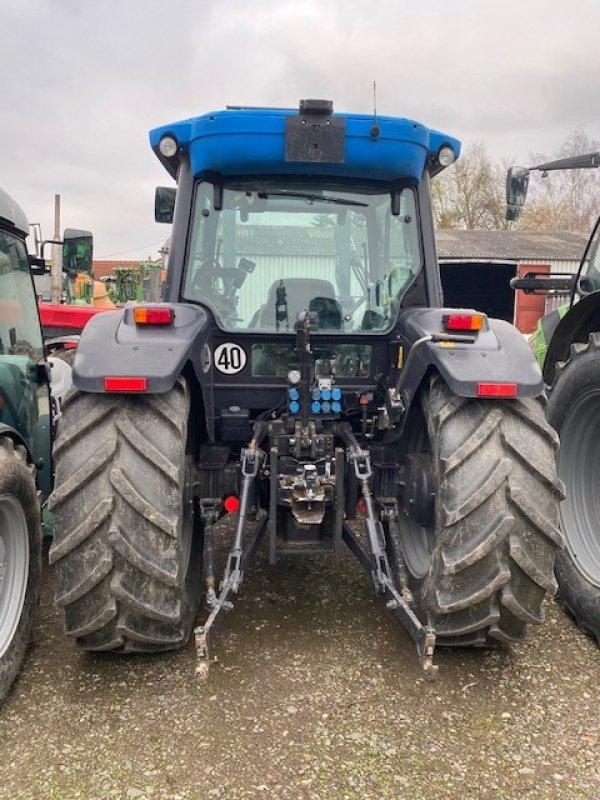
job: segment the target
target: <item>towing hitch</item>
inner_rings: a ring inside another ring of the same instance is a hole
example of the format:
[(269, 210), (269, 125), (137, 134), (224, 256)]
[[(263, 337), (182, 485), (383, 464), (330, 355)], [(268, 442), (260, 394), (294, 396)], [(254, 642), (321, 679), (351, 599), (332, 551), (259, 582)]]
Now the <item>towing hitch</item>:
[[(347, 458), (353, 464), (355, 473), (365, 504), (365, 530), (370, 552), (366, 550), (347, 524), (343, 527), (343, 539), (366, 572), (371, 576), (376, 593), (383, 595), (386, 602), (386, 607), (396, 615), (416, 643), (417, 649), (425, 680), (434, 680), (437, 674), (438, 668), (433, 662), (436, 639), (435, 631), (431, 626), (423, 625), (411, 608), (412, 597), (402, 573), (400, 577), (403, 592), (398, 592), (395, 586), (386, 550), (382, 522), (376, 519), (371, 491), (368, 481), (372, 474), (369, 452), (358, 445), (349, 425), (344, 424), (340, 426), (340, 433), (348, 445)], [(395, 503), (384, 505), (384, 518), (391, 519), (391, 525), (396, 524), (398, 511)]]
[[(365, 506), (365, 531), (368, 549), (364, 547), (348, 525), (340, 516), (341, 537), (370, 577), (376, 593), (382, 595), (388, 608), (396, 615), (415, 642), (425, 680), (433, 680), (439, 669), (433, 662), (436, 639), (435, 631), (431, 626), (422, 624), (412, 608), (413, 600), (408, 584), (407, 573), (400, 553), (393, 547), (394, 563), (400, 590), (396, 588), (386, 549), (383, 522), (377, 519), (369, 481), (372, 476), (370, 452), (360, 447), (349, 424), (343, 423), (336, 426), (336, 432), (346, 447), (345, 460), (352, 466)], [(258, 510), (250, 538), (244, 547), (244, 531), (252, 501), (254, 484), (266, 459), (265, 453), (258, 447), (256, 435), (248, 447), (242, 450), (241, 459), (242, 490), (233, 544), (228, 554), (223, 576), (217, 593), (214, 588), (214, 575), (209, 571), (207, 575), (207, 606), (209, 613), (205, 623), (194, 630), (197, 659), (195, 674), (199, 682), (207, 679), (209, 671), (209, 641), (211, 633), (224, 612), (233, 609), (231, 597), (239, 591), (247, 564), (256, 551), (267, 529), (269, 515), (265, 509)], [(395, 500), (383, 500), (382, 518), (393, 536), (397, 533), (398, 519), (398, 507)], [(218, 517), (210, 505), (204, 511), (206, 523), (205, 541), (209, 557), (210, 570), (213, 569), (213, 541), (212, 528)], [(275, 493), (271, 498), (271, 515), (276, 514), (277, 498)], [(336, 464), (340, 467), (344, 455), (342, 449), (337, 449)], [(272, 492), (276, 492), (277, 486), (271, 473)]]
[(229, 552), (223, 577), (220, 583), (218, 595), (209, 589), (207, 593), (207, 605), (210, 611), (208, 618), (204, 624), (195, 628), (194, 633), (197, 657), (195, 674), (198, 681), (207, 680), (209, 669), (209, 639), (211, 631), (223, 611), (232, 610), (233, 604), (229, 598), (238, 592), (242, 582), (246, 565), (258, 547), (266, 529), (267, 515), (263, 509), (258, 512), (251, 538), (243, 549), (243, 535), (251, 498), (251, 492), (260, 467), (265, 458), (264, 452), (258, 448), (253, 440), (250, 447), (243, 449), (241, 462), (242, 488), (233, 546)]

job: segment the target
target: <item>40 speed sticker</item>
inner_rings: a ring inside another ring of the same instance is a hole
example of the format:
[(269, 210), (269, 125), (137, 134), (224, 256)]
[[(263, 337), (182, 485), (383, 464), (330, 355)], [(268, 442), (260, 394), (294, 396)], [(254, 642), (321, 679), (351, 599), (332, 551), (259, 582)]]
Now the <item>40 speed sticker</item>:
[(242, 370), (246, 364), (247, 358), (246, 353), (240, 345), (230, 342), (219, 345), (214, 352), (214, 364), (218, 371), (227, 375), (235, 374)]

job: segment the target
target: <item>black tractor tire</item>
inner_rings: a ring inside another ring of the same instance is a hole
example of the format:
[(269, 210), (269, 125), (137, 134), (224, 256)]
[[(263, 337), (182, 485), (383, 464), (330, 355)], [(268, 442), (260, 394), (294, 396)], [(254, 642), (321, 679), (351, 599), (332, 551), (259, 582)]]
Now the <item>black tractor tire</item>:
[(435, 497), (433, 518), (426, 536), (428, 554), (420, 574), (410, 576), (417, 615), (435, 629), (440, 646), (487, 646), (524, 639), (528, 624), (543, 622), (543, 598), (556, 592), (554, 569), (556, 551), (564, 544), (558, 525), (558, 504), (563, 495), (554, 460), (559, 438), (546, 421), (541, 399), (489, 401), (457, 397), (436, 373), (421, 396), (423, 433), (421, 452), (429, 452)]
[(6, 696), (21, 666), (30, 640), (33, 612), (37, 602), (41, 565), (41, 542), (42, 538), (39, 502), (35, 480), (35, 467), (28, 462), (25, 447), (15, 444), (11, 438), (5, 436), (0, 439), (0, 705)]
[(190, 413), (190, 390), (182, 376), (165, 395), (103, 395), (70, 390), (65, 397), (55, 447), (55, 488), (49, 502), (55, 521), (55, 538), (50, 550), (50, 563), (56, 565), (55, 602), (64, 611), (65, 631), (84, 650), (126, 653), (168, 650), (182, 647), (188, 641), (200, 598), (201, 574), (201, 542), (194, 532), (192, 464), (188, 449), (188, 429)]
[(568, 361), (556, 365), (556, 378), (549, 392), (547, 419), (560, 436), (561, 442), (557, 458), (558, 474), (565, 484), (567, 495), (560, 508), (562, 532), (566, 540), (566, 548), (556, 556), (556, 575), (559, 587), (557, 601), (569, 611), (581, 628), (600, 643), (600, 487), (598, 467), (600, 456), (600, 333), (593, 333), (587, 343), (572, 344)]

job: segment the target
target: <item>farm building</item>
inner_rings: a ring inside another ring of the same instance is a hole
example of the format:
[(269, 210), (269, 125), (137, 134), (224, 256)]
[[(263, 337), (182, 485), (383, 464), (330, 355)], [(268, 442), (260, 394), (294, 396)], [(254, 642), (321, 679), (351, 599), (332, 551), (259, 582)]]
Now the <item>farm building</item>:
[[(555, 296), (529, 295), (511, 290), (510, 279), (532, 271), (543, 273), (574, 273), (578, 268), (587, 240), (586, 234), (563, 232), (539, 232), (440, 230), (437, 234), (437, 247), (446, 305), (479, 309), (491, 316), (511, 321), (524, 333), (532, 332), (540, 316), (553, 308), (562, 298)], [(308, 276), (321, 276), (335, 265), (337, 248), (331, 230), (326, 227), (308, 227), (301, 233), (284, 225), (263, 225), (244, 247), (246, 232), (241, 230), (237, 250), (251, 256), (262, 269), (272, 273), (272, 281), (288, 270), (294, 271), (293, 262), (301, 258)], [(138, 267), (140, 262), (94, 262), (94, 275), (100, 277), (112, 274), (115, 267)], [(169, 244), (167, 239), (161, 253), (166, 262)], [(240, 296), (241, 303), (252, 300), (255, 308), (256, 298)], [(251, 289), (249, 280), (245, 295)], [(361, 242), (355, 242), (359, 251)]]
[(520, 291), (514, 292), (510, 287), (510, 280), (518, 275), (523, 276), (529, 272), (548, 273), (573, 273), (577, 271), (588, 238), (585, 234), (564, 232), (468, 231), (464, 230), (439, 230), (436, 238), (446, 305), (478, 308), (492, 316), (512, 322), (524, 333), (533, 332), (540, 316), (556, 306), (557, 296), (527, 295)]

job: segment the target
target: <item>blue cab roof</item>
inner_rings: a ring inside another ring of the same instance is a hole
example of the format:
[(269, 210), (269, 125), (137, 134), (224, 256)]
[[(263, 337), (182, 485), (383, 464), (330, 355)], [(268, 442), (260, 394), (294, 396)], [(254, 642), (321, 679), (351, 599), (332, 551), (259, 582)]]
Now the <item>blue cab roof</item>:
[[(210, 113), (155, 128), (150, 133), (150, 143), (157, 156), (172, 177), (176, 178), (182, 153), (187, 154), (194, 175), (209, 172), (217, 172), (224, 176), (315, 175), (352, 179), (389, 181), (404, 180), (414, 183), (420, 181), (426, 168), (434, 175), (442, 169), (436, 159), (441, 146), (450, 146), (457, 158), (460, 152), (460, 143), (457, 139), (408, 119), (393, 117), (356, 114), (334, 113), (334, 117), (345, 119), (344, 154), (341, 163), (290, 161), (285, 159), (285, 140), (286, 118), (299, 115), (295, 109), (261, 109), (236, 107)], [(159, 150), (159, 143), (165, 135), (173, 136), (180, 145), (180, 152), (172, 158), (164, 157)], [(375, 122), (380, 129), (376, 138), (370, 133)]]

